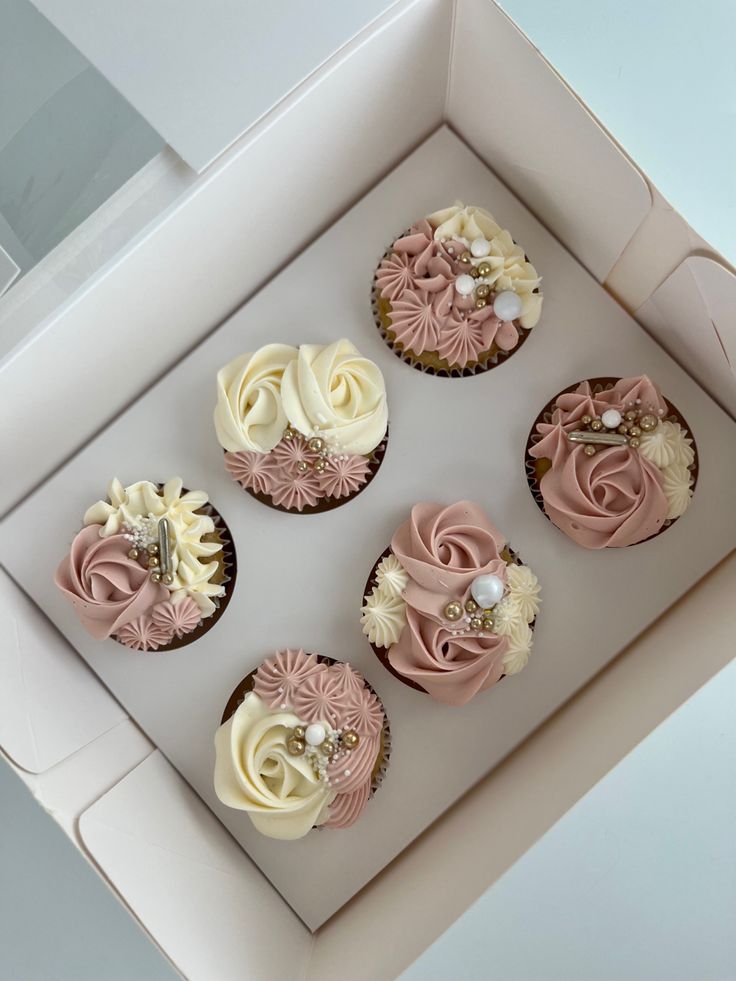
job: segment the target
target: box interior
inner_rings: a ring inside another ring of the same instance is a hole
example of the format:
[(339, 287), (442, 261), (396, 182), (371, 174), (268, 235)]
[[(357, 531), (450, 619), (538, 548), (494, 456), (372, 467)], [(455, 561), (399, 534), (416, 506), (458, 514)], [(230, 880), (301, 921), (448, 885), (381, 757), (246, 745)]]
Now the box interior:
[[(6, 524), (2, 551), (10, 572), (56, 623), (139, 724), (210, 806), (310, 928), (319, 927), (404, 848), (736, 544), (736, 532), (723, 534), (731, 515), (717, 488), (736, 480), (736, 459), (720, 458), (717, 448), (735, 437), (734, 425), (579, 265), (460, 140), (444, 126), (120, 418), (16, 510)], [(447, 709), (403, 686), (381, 668), (361, 635), (358, 622), (363, 586), (373, 563), (417, 500), (479, 501), (543, 583), (544, 603), (535, 634), (535, 655), (527, 669), (460, 710)], [(286, 846), (258, 835), (244, 815), (221, 805), (212, 793), (213, 735), (230, 692), (268, 654), (283, 647), (302, 647), (349, 661), (362, 671), (384, 700), (392, 727), (393, 757), (383, 785), (358, 825), (341, 833), (316, 833)], [(377, 479), (354, 503), (317, 516), (286, 515), (268, 510), (238, 489), (225, 471), (212, 427), (215, 373), (229, 359), (272, 340), (324, 342), (344, 334), (381, 367), (387, 382), (391, 419), (388, 453)], [(167, 656), (141, 655), (89, 638), (31, 550), (26, 547), (43, 513), (46, 552), (61, 559), (87, 506), (104, 493), (107, 478), (164, 480), (176, 472), (189, 487), (204, 487), (229, 525), (239, 554), (235, 597), (223, 619), (193, 646)], [(697, 439), (701, 467), (696, 499), (684, 519), (651, 543), (607, 554), (584, 551), (567, 540), (541, 515), (526, 489), (522, 450), (532, 421), (549, 398), (572, 382), (601, 374), (650, 374), (685, 415)], [(466, 201), (487, 202), (502, 225), (511, 229), (543, 275), (544, 318), (517, 354), (490, 373), (462, 380), (426, 376), (407, 367), (386, 348), (374, 326), (369, 301), (372, 273), (384, 249), (413, 219), (452, 199), (459, 187)], [(329, 304), (304, 305), (304, 297), (321, 293), (328, 275)], [(340, 867), (340, 877), (324, 876), (323, 869)], [(65, 502), (63, 521), (57, 515), (59, 499)]]

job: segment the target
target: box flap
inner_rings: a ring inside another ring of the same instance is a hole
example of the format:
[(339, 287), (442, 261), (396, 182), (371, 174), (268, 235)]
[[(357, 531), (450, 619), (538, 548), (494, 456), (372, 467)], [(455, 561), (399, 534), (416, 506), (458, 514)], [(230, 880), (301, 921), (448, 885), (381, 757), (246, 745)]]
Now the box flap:
[(79, 828), (82, 840), (100, 869), (186, 977), (200, 979), (271, 981), (275, 978), (298, 978), (304, 973), (313, 937), (215, 818), (159, 752), (155, 752), (80, 816)]
[(492, 0), (465, 0), (457, 5), (447, 113), (454, 127), (538, 218), (602, 283), (651, 207), (651, 196), (645, 179), (541, 54)]
[(710, 392), (731, 415), (736, 416), (736, 276), (716, 261), (705, 256), (693, 255), (683, 261), (636, 312), (637, 317), (662, 346)]
[(0, 567), (0, 745), (17, 765), (33, 773), (45, 771), (127, 718), (124, 711), (50, 622)]

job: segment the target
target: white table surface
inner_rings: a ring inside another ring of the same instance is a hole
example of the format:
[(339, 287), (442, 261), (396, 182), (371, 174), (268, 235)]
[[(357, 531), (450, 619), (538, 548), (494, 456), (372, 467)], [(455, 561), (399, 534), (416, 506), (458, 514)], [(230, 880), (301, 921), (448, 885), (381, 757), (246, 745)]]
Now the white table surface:
[[(736, 978), (736, 950), (726, 910), (736, 908), (735, 846), (736, 788), (734, 784), (736, 732), (736, 665), (722, 672), (622, 762), (418, 960), (403, 977), (412, 981), (455, 978), (538, 981), (658, 978), (679, 981)], [(733, 124), (736, 65), (730, 51), (736, 31), (736, 7), (728, 0), (701, 0), (682, 6), (659, 0), (502, 0), (505, 7), (675, 205), (723, 253), (736, 258), (736, 128)], [(0, 831), (12, 829), (14, 847), (0, 848), (0, 883), (17, 883), (0, 916), (0, 981), (135, 978), (148, 981), (175, 977), (171, 968), (148, 943), (48, 816), (38, 809), (21, 783), (3, 770), (0, 779)], [(83, 884), (60, 896), (59, 881), (78, 875)], [(84, 933), (64, 929), (72, 902), (75, 921), (87, 924)], [(63, 945), (30, 943), (43, 932), (63, 938)], [(357, 0), (333, 0), (334, 9), (357, 5)]]

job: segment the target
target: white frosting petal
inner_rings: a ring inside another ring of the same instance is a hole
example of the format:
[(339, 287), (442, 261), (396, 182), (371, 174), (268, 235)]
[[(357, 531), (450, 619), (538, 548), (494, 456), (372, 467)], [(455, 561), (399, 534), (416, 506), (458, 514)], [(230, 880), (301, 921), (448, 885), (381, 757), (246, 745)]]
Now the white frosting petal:
[(521, 671), (528, 662), (533, 641), (533, 636), (530, 626), (520, 617), (517, 622), (506, 635), (508, 642), (508, 649), (503, 658), (504, 670), (507, 675), (515, 674)]
[(406, 624), (406, 603), (400, 596), (390, 594), (382, 586), (374, 588), (362, 608), (361, 624), (363, 632), (368, 638), (371, 643), (379, 647), (388, 648), (397, 642), (403, 628)]
[(269, 837), (291, 840), (303, 837), (314, 826), (324, 823), (328, 816), (328, 809), (336, 795), (325, 781), (318, 777), (306, 756), (291, 756), (286, 746), (290, 733), (302, 721), (293, 713), (269, 709), (259, 696), (251, 691), (232, 717), (220, 726), (215, 736), (216, 759), (214, 777), (214, 789), (219, 799), (228, 806), (246, 811), (257, 829)]
[(478, 238), (484, 238), (489, 241), (502, 232), (501, 227), (490, 213), (482, 208), (471, 206), (464, 207), (460, 201), (452, 206), (431, 214), (427, 219), (435, 230), (435, 239), (463, 239), (470, 243)]
[(400, 596), (408, 582), (409, 576), (395, 555), (391, 554), (382, 559), (377, 568), (376, 573), (377, 584), (388, 596)]
[(664, 468), (676, 463), (688, 466), (694, 462), (694, 452), (692, 448), (692, 440), (678, 423), (662, 420), (654, 430), (648, 433), (641, 433), (639, 451), (659, 468)]
[(494, 623), (493, 632), (503, 636), (508, 636), (522, 624), (527, 622), (521, 611), (518, 601), (507, 594), (493, 609), (493, 619)]
[(663, 491), (668, 503), (667, 519), (673, 519), (682, 515), (689, 505), (693, 494), (691, 487), (692, 481), (692, 474), (684, 464), (674, 463), (662, 469), (663, 481)]
[(538, 579), (529, 567), (511, 562), (507, 567), (507, 585), (509, 592), (509, 598), (511, 602), (516, 604), (523, 618), (529, 623), (535, 618), (538, 612), (540, 603), (539, 595), (540, 589)]
[(280, 440), (287, 425), (287, 419), (281, 396), (282, 379), (287, 365), (297, 358), (297, 348), (282, 344), (269, 344), (252, 353), (248, 353), (236, 358), (217, 373), (217, 405), (213, 416), (218, 440), (224, 449), (231, 452), (250, 451), (265, 453), (273, 449)]
[(378, 446), (386, 432), (388, 417), (384, 379), (377, 365), (361, 355), (350, 341), (343, 339), (326, 346), (304, 344), (300, 347), (297, 360), (290, 362), (284, 373), (281, 390), (284, 410), (291, 425), (307, 437), (316, 430), (330, 443), (351, 453), (367, 455)]

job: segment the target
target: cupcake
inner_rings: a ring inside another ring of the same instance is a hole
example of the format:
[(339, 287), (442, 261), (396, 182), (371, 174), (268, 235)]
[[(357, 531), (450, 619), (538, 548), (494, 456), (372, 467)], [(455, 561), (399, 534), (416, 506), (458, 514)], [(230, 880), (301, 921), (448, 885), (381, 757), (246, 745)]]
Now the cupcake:
[(219, 371), (217, 378), (218, 397), (213, 419), (218, 440), (225, 451), (225, 466), (233, 478), (256, 499), (279, 510), (307, 514), (330, 510), (352, 499), (372, 481), (383, 460), (388, 434), (388, 420), (385, 384), (378, 366), (360, 354), (353, 344), (344, 339), (325, 346), (305, 344), (297, 348), (282, 344), (269, 344), (252, 353), (239, 356)]
[(697, 478), (698, 460), (694, 440), (683, 417), (647, 376), (620, 379), (596, 378), (569, 387), (543, 409), (532, 428), (526, 450), (528, 483), (536, 502), (553, 524), (579, 545), (592, 549), (629, 546), (648, 540), (673, 524), (689, 507)]
[(366, 586), (361, 618), (362, 628), (379, 660), (401, 681), (447, 705), (461, 706), (508, 675), (519, 673), (527, 664), (533, 643), (533, 627), (540, 603), (538, 579), (522, 562), (478, 505), (464, 501), (448, 506), (422, 502), (413, 507), (409, 519), (396, 530), (389, 547), (376, 562)]
[(56, 570), (55, 583), (72, 605), (83, 627), (97, 640), (111, 638), (132, 650), (165, 652), (183, 647), (207, 632), (225, 610), (235, 582), (235, 553), (229, 530), (204, 491), (184, 491), (181, 478), (172, 478), (162, 485), (143, 480), (125, 488), (116, 477), (110, 485), (107, 498), (91, 506), (84, 516), (84, 527), (76, 536), (67, 555)]
[(274, 654), (243, 680), (230, 697), (215, 737), (214, 789), (223, 804), (246, 812), (257, 830), (268, 837), (293, 840), (304, 837), (313, 827), (339, 829), (351, 827), (360, 817), (370, 797), (381, 783), (390, 751), (390, 731), (382, 703), (363, 677), (347, 664), (300, 650), (283, 650)]
[(507, 230), (502, 229), (490, 213), (478, 207), (465, 207), (459, 202), (416, 223), (393, 243), (380, 263), (374, 280), (373, 305), (377, 325), (388, 346), (405, 362), (422, 371), (446, 377), (471, 375), (494, 367), (519, 348), (539, 319), (542, 305), (538, 273)]

